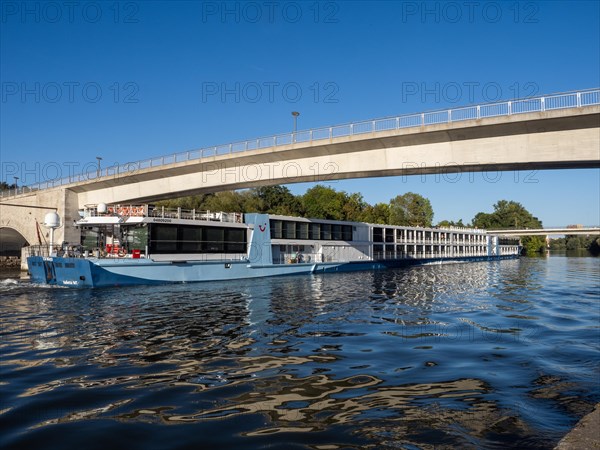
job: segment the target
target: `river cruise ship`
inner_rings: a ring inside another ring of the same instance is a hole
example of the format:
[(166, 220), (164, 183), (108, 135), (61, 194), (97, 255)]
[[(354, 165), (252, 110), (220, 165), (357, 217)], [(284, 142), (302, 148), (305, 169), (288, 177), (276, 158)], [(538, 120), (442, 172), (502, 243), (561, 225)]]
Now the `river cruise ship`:
[(246, 214), (174, 209), (145, 206), (99, 204), (84, 209), (77, 224), (81, 232), (81, 243), (59, 246), (31, 246), (27, 257), (28, 269), (34, 283), (73, 287), (98, 287), (212, 281), (299, 274), (379, 269), (406, 265), (495, 260), (519, 257), (521, 250), (518, 239), (500, 237), (481, 229), (408, 227), (251, 213)]

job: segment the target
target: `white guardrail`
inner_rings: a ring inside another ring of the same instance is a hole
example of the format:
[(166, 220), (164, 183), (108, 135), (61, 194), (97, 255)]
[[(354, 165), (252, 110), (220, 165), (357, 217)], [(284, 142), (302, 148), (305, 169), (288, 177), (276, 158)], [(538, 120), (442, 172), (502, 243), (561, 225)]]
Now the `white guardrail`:
[(0, 193), (0, 197), (14, 195), (87, 181), (108, 176), (124, 175), (137, 172), (142, 169), (153, 168), (175, 163), (266, 148), (331, 139), (342, 137), (392, 130), (485, 118), (562, 109), (570, 109), (600, 104), (600, 88), (586, 90), (476, 105), (451, 109), (390, 117), (294, 132), (176, 153), (109, 167), (63, 178), (46, 181), (11, 189)]

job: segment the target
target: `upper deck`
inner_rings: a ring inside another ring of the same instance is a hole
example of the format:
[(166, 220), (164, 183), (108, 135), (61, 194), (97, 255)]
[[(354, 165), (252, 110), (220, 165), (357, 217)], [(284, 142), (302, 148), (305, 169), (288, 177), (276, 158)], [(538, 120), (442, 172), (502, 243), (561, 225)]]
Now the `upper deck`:
[(98, 225), (114, 223), (127, 224), (133, 224), (154, 221), (144, 219), (167, 219), (169, 222), (175, 220), (199, 222), (218, 222), (234, 224), (243, 224), (243, 213), (230, 213), (219, 211), (214, 211), (178, 208), (168, 208), (163, 206), (143, 205), (88, 205), (79, 213), (82, 218), (77, 225)]

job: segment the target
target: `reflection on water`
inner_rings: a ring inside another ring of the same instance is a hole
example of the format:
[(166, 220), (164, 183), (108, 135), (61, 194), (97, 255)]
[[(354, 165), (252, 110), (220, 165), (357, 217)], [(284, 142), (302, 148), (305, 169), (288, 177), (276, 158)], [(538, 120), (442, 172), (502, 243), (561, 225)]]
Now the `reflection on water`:
[(551, 258), (421, 267), (395, 270), (170, 286), (77, 291), (58, 288), (39, 288), (13, 279), (0, 281), (1, 363), (0, 445), (4, 447), (49, 446), (64, 448), (95, 445), (93, 436), (105, 433), (131, 433), (135, 440), (117, 439), (110, 446), (164, 448), (167, 443), (255, 448), (265, 446), (311, 448), (432, 448), (438, 446), (474, 448), (551, 448), (600, 398), (598, 353), (600, 349), (599, 300), (600, 272), (597, 258)]

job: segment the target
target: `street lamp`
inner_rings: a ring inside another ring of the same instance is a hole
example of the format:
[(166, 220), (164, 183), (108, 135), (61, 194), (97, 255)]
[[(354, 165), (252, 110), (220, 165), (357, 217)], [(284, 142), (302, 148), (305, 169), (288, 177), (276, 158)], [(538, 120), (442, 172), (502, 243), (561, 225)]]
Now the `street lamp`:
[(101, 163), (100, 163), (103, 158), (101, 157), (96, 156), (97, 162), (97, 176), (99, 179), (101, 172)]
[(299, 112), (295, 111), (294, 111), (291, 113), (294, 118), (293, 138), (294, 143), (296, 140), (297, 123), (297, 119), (300, 114)]
[(15, 181), (14, 186), (15, 184), (15, 196), (18, 192), (18, 183), (19, 177), (17, 176), (15, 176), (13, 177)]

